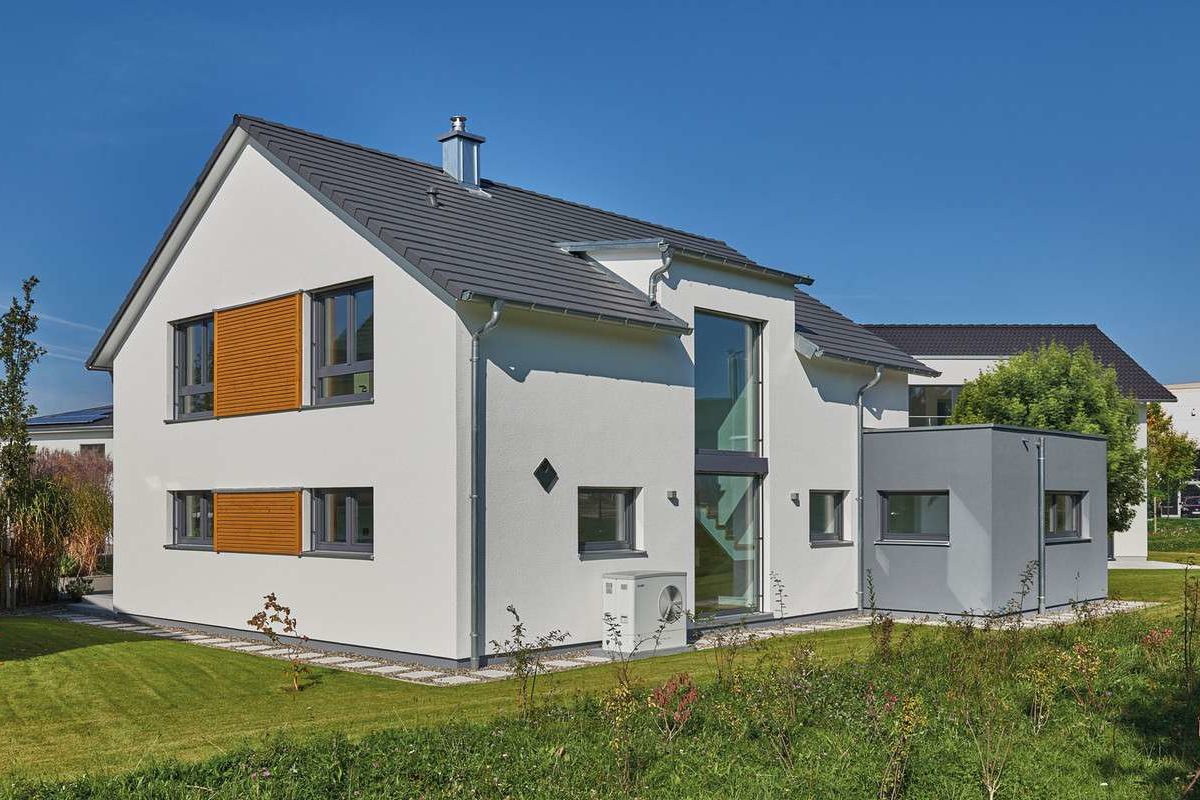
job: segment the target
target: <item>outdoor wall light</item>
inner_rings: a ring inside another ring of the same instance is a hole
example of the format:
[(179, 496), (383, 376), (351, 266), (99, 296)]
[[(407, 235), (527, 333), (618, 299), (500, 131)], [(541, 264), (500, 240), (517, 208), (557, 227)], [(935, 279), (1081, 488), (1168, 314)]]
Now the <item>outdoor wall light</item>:
[(792, 492), (790, 496), (791, 500), (796, 507), (800, 506), (800, 492)]
[(667, 490), (667, 498), (670, 503), (677, 506), (679, 504), (678, 493), (676, 490)]

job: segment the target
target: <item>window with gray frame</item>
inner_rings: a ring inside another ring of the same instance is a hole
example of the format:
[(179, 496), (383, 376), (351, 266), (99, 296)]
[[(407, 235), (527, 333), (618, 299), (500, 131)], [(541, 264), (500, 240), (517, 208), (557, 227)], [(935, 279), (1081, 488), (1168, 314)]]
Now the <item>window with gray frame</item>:
[(962, 387), (957, 385), (909, 385), (909, 427), (941, 426), (947, 424)]
[(335, 551), (361, 553), (373, 553), (373, 489), (367, 488), (327, 489), (312, 490), (312, 549), (319, 551)]
[(1047, 539), (1076, 539), (1083, 538), (1082, 511), (1083, 492), (1047, 492), (1045, 496), (1045, 535)]
[(211, 548), (213, 544), (212, 530), (213, 526), (212, 493), (207, 491), (180, 491), (172, 493), (174, 524), (173, 543), (177, 546), (184, 547)]
[(174, 324), (175, 380), (175, 419), (185, 419), (211, 416), (213, 412), (213, 318), (209, 316)]
[(89, 454), (103, 457), (105, 454), (105, 446), (102, 442), (95, 444), (80, 444), (80, 454)]
[(626, 488), (582, 488), (578, 489), (578, 548), (580, 552), (596, 552), (626, 550), (633, 550), (636, 544), (635, 529), (635, 490)]
[(809, 533), (811, 543), (844, 541), (843, 503), (845, 492), (839, 491), (811, 491), (809, 505)]
[(313, 342), (314, 362), (313, 375), (315, 402), (319, 404), (332, 404), (370, 399), (373, 395), (373, 283), (368, 282), (313, 293)]
[(881, 541), (949, 542), (949, 491), (919, 492), (907, 492), (880, 492), (882, 530)]

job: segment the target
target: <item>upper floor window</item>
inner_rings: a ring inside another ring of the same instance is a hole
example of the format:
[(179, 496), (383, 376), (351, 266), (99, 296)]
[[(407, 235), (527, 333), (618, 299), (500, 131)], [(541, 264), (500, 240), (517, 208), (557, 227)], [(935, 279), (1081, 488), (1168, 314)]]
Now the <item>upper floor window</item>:
[(909, 385), (909, 427), (941, 426), (946, 424), (962, 386), (936, 385)]
[(1045, 496), (1045, 535), (1047, 539), (1082, 538), (1082, 493), (1047, 492)]
[(316, 403), (323, 404), (369, 399), (373, 396), (373, 285), (369, 282), (318, 293), (313, 297), (314, 377)]
[(696, 311), (694, 324), (695, 449), (758, 454), (760, 439), (760, 379), (759, 324), (751, 321)]
[(175, 342), (175, 417), (180, 419), (211, 416), (213, 412), (213, 318), (208, 316), (190, 321), (176, 324), (174, 332)]

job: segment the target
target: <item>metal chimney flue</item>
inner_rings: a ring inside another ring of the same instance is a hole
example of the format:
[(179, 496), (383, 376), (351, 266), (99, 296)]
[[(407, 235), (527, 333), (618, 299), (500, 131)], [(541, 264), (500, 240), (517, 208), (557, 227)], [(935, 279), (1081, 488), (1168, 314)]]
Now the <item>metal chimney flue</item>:
[(463, 115), (454, 115), (450, 119), (452, 129), (437, 138), (442, 144), (442, 164), (444, 172), (454, 178), (465, 187), (472, 189), (480, 189), (480, 162), (479, 155), (480, 145), (485, 141), (484, 137), (468, 132), (466, 128), (467, 117)]

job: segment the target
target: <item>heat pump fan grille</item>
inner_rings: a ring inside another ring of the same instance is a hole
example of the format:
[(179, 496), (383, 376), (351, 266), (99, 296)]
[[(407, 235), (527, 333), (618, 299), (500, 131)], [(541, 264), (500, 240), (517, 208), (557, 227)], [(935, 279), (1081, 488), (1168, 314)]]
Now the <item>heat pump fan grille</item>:
[(659, 603), (659, 616), (661, 620), (669, 624), (675, 623), (683, 614), (683, 594), (675, 585), (668, 585), (660, 592)]

